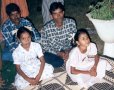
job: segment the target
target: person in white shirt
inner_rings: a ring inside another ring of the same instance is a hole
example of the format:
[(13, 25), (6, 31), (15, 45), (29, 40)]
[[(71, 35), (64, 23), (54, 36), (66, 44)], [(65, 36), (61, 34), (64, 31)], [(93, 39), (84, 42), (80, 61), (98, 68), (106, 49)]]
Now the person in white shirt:
[(78, 45), (72, 49), (69, 55), (69, 57), (66, 63), (66, 70), (68, 74), (72, 80), (72, 81), (76, 82), (82, 87), (87, 88), (92, 85), (96, 83), (97, 81), (102, 80), (102, 79), (105, 75), (105, 71), (111, 69), (111, 66), (106, 60), (100, 59), (98, 55), (97, 54), (97, 48), (95, 44), (91, 42), (90, 37), (86, 29), (79, 29), (81, 30), (77, 30), (77, 32), (74, 37), (74, 43), (75, 43)]
[(40, 45), (41, 44), (36, 43), (31, 41), (31, 38), (33, 33), (31, 31), (24, 27), (21, 27), (17, 32), (17, 38), (19, 39), (20, 43), (16, 49), (14, 50), (13, 55), (14, 63), (16, 67), (17, 73), (16, 77), (15, 78), (14, 85), (16, 86), (17, 90), (22, 90), (28, 87), (31, 88), (29, 87), (34, 86), (36, 87), (37, 83), (38, 85), (40, 81), (46, 79), (50, 77), (53, 77), (53, 70), (54, 70), (52, 66), (46, 63), (45, 62), (43, 55), (42, 49)]

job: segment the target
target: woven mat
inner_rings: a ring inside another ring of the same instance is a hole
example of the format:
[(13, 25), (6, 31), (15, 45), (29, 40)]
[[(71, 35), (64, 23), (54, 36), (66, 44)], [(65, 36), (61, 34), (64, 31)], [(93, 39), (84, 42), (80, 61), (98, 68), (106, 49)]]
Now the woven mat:
[[(45, 80), (39, 85), (39, 89), (37, 90), (114, 90), (114, 86), (112, 82), (109, 82), (109, 80), (105, 78), (102, 82), (97, 83), (87, 89), (84, 89), (80, 87), (77, 83), (78, 82), (73, 82), (67, 74), (65, 70), (65, 66), (55, 69), (54, 73), (54, 77), (47, 80)], [(107, 71), (106, 76), (112, 77), (113, 76), (114, 78), (114, 74), (111, 73), (113, 72), (109, 73), (111, 71)]]
[[(43, 80), (41, 84), (39, 85), (39, 89), (37, 90), (88, 90), (86, 89), (84, 89), (80, 87), (77, 83), (78, 82), (73, 82), (67, 74), (65, 68), (64, 64), (62, 67), (58, 68), (57, 67), (54, 71), (54, 77), (52, 78), (46, 79), (48, 80)], [(103, 58), (108, 61), (109, 61), (109, 62), (112, 66), (113, 67), (110, 71), (106, 71), (106, 75), (103, 80), (102, 82), (97, 83), (92, 86), (87, 89), (89, 90), (114, 90), (114, 61), (111, 59), (106, 58), (102, 57), (100, 58)], [(15, 90), (15, 89), (11, 87), (12, 88), (7, 88), (6, 86), (2, 88), (0, 88), (0, 90)]]

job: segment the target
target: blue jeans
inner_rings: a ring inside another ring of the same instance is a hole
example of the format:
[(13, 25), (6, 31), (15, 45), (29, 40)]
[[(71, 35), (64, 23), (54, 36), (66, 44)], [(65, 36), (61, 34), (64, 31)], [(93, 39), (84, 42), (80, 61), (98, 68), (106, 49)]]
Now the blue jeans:
[(5, 61), (13, 61), (12, 52), (10, 52), (8, 48), (4, 48), (2, 51), (2, 60)]
[(45, 51), (44, 56), (46, 63), (50, 64), (55, 68), (60, 67), (64, 64), (64, 60), (60, 57), (54, 54), (47, 52), (46, 53)]

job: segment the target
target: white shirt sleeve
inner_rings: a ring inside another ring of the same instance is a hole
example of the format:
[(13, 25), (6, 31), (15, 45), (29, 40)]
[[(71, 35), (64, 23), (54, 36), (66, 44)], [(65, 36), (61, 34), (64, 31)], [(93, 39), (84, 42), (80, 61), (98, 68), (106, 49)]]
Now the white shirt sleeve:
[(35, 47), (35, 51), (37, 54), (39, 58), (43, 56), (43, 54), (42, 49), (40, 44), (36, 43)]
[(94, 43), (90, 43), (90, 45), (88, 49), (90, 50), (88, 50), (89, 54), (90, 55), (96, 55), (97, 53), (97, 48), (95, 44)]
[(69, 55), (69, 60), (70, 64), (69, 62), (70, 66), (75, 67), (77, 66), (75, 65), (77, 65), (79, 60), (78, 59), (78, 52), (77, 54), (75, 49), (71, 51)]
[(15, 50), (12, 55), (13, 56), (14, 64), (20, 64), (22, 59), (20, 59), (20, 57), (16, 50)]

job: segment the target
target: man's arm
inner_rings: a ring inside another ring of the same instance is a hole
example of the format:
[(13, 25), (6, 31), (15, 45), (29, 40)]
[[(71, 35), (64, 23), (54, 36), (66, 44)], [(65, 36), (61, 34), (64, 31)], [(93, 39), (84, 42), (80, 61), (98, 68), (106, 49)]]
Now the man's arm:
[(51, 47), (50, 42), (48, 38), (47, 33), (45, 29), (42, 29), (41, 34), (41, 40), (40, 44), (41, 44), (43, 51), (48, 51)]
[(70, 24), (71, 22), (70, 33), (72, 34), (77, 32), (77, 29), (75, 20), (71, 19), (71, 20)]
[(14, 34), (13, 36), (11, 30), (12, 32), (12, 28), (10, 26), (6, 25), (5, 24), (2, 28), (2, 32), (1, 32), (4, 38), (5, 44), (7, 47), (8, 45), (8, 49), (9, 48), (11, 52), (17, 47), (18, 43), (16, 38)]

